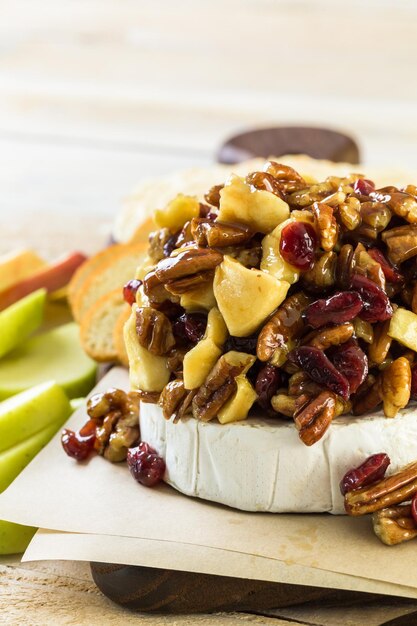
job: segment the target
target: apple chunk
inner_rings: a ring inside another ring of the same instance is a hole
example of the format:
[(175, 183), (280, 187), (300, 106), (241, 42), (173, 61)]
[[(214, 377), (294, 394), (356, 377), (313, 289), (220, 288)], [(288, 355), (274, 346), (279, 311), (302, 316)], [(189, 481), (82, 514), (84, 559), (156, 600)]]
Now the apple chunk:
[(225, 256), (223, 262), (216, 268), (214, 282), (214, 292), (218, 306), (230, 334), (234, 336), (242, 337), (251, 335), (282, 302), (285, 298), (290, 285), (285, 281), (281, 281), (267, 273), (260, 270), (248, 269), (229, 256)]
[(236, 175), (232, 175), (228, 180), (220, 193), (220, 205), (218, 217), (219, 221), (243, 223), (251, 227), (255, 232), (268, 233), (272, 231), (276, 226), (289, 217), (289, 208), (287, 203), (277, 196), (270, 192), (262, 190), (257, 190)]
[(410, 311), (400, 307), (401, 308), (396, 309), (391, 319), (388, 332), (388, 335), (400, 343), (413, 351), (417, 351), (417, 315)]
[(13, 285), (29, 277), (45, 266), (46, 262), (42, 259), (33, 251), (29, 249), (20, 249), (8, 254), (0, 256), (0, 293)]
[(245, 420), (250, 409), (257, 398), (257, 394), (245, 375), (239, 375), (236, 379), (237, 388), (235, 393), (233, 395), (220, 410), (218, 413), (218, 421), (222, 424)]
[(70, 323), (29, 339), (25, 344), (20, 346), (0, 360), (0, 400), (7, 398), (48, 380), (54, 381), (62, 387), (70, 399), (86, 395), (94, 385), (96, 376), (97, 366), (95, 362), (85, 355), (80, 344), (78, 326), (74, 323)]
[(1, 312), (0, 313), (0, 357), (2, 357), (26, 339), (42, 324), (44, 313), (46, 298), (46, 289), (40, 289), (15, 303)]
[(0, 403), (0, 452), (12, 447), (55, 422), (64, 422), (70, 415), (72, 411), (69, 401), (64, 391), (55, 382), (45, 382), (12, 397)]

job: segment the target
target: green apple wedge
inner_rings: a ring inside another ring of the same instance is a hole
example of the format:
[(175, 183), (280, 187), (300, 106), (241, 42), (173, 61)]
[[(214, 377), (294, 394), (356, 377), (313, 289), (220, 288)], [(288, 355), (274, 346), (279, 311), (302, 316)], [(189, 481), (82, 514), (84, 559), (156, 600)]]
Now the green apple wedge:
[(78, 326), (74, 323), (70, 323), (33, 337), (0, 360), (0, 401), (21, 392), (46, 380), (52, 380), (62, 387), (70, 399), (86, 395), (95, 384), (97, 364), (84, 353), (80, 344)]
[(0, 312), (0, 357), (4, 356), (14, 348), (25, 341), (41, 325), (43, 320), (46, 298), (47, 293), (45, 289), (39, 289)]
[(27, 439), (55, 422), (63, 423), (72, 413), (72, 407), (63, 389), (54, 382), (45, 382), (7, 399), (0, 403), (0, 453)]
[(37, 528), (22, 525), (11, 522), (0, 520), (0, 555), (5, 555), (16, 554), (24, 552), (32, 538), (37, 530)]

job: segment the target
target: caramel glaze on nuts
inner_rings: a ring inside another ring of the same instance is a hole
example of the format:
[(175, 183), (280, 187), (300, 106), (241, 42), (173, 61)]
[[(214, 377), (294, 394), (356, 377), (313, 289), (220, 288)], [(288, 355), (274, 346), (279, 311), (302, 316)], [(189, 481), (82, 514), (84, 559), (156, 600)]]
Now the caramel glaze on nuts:
[[(153, 263), (144, 279), (136, 301), (143, 297), (136, 311), (137, 338), (141, 346), (152, 354), (165, 359), (171, 377), (159, 400), (166, 418), (173, 416), (175, 420), (192, 415), (197, 419), (212, 420), (237, 389), (236, 379), (242, 370), (226, 361), (231, 346), (253, 359), (242, 388), (249, 383), (255, 392), (260, 392), (259, 373), (266, 366), (275, 372), (276, 385), (266, 399), (258, 397), (258, 404), (271, 415), (293, 417), (303, 442), (310, 446), (320, 439), (336, 416), (348, 412), (359, 415), (382, 408), (391, 419), (417, 395), (417, 375), (411, 373), (416, 359), (411, 347), (390, 335), (391, 318), (399, 306), (417, 315), (417, 188), (414, 184), (401, 189), (391, 186), (378, 189), (374, 183), (357, 173), (343, 178), (332, 176), (321, 182), (312, 182), (287, 165), (268, 160), (261, 171), (250, 172), (244, 179), (235, 177), (208, 190), (204, 204), (185, 196), (177, 198), (175, 216), (171, 205), (159, 214), (161, 228), (150, 235), (149, 257)], [(255, 270), (269, 273), (278, 281), (287, 281), (286, 298), (246, 338), (214, 332), (213, 337), (200, 336), (194, 341), (179, 331), (186, 317), (196, 314), (206, 319), (211, 308), (225, 306), (215, 299), (218, 267), (226, 259), (236, 261), (248, 271)], [(194, 360), (186, 355), (201, 341), (205, 342), (201, 354), (213, 368), (200, 386), (191, 393), (185, 390), (183, 380), (185, 366)], [(266, 228), (264, 218), (282, 210), (284, 215)], [(262, 200), (267, 208), (258, 224), (257, 215), (262, 209)], [(158, 401), (159, 391), (142, 399)]]

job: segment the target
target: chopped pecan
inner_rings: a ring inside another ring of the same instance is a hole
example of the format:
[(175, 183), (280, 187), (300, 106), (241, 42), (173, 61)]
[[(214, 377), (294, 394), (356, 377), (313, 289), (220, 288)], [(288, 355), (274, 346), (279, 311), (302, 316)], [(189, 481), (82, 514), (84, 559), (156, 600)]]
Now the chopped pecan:
[(153, 263), (157, 263), (162, 259), (170, 255), (175, 246), (176, 236), (171, 234), (168, 228), (162, 228), (158, 230), (151, 232), (149, 236), (149, 243), (148, 254)]
[(143, 282), (143, 287), (144, 293), (147, 297), (151, 305), (155, 308), (168, 300), (174, 300), (173, 296), (166, 290), (162, 282), (158, 279), (154, 270), (152, 270), (145, 275)]
[(189, 348), (184, 348), (175, 346), (167, 355), (167, 365), (171, 372), (172, 372), (178, 377), (182, 376), (183, 368), (183, 361), (186, 353), (188, 352)]
[(222, 248), (229, 246), (238, 246), (247, 242), (253, 237), (254, 233), (247, 225), (241, 224), (235, 224), (199, 218), (194, 218), (191, 222), (191, 233), (199, 246), (203, 246)]
[(284, 188), (276, 178), (270, 173), (266, 172), (257, 171), (249, 174), (246, 178), (246, 182), (257, 190), (261, 190), (270, 192), (276, 195), (281, 198), (283, 198), (284, 192)]
[(395, 190), (389, 194), (389, 200), (386, 196), (385, 200), (388, 206), (398, 216), (413, 224), (417, 222), (417, 199), (411, 194), (404, 191)]
[(310, 446), (321, 439), (330, 425), (335, 414), (336, 404), (336, 397), (331, 391), (322, 391), (318, 396), (310, 400), (302, 406), (301, 410), (295, 413), (294, 420), (296, 427), (299, 432), (299, 436), (305, 445)]
[(417, 224), (408, 224), (408, 225), (396, 227), (382, 233), (382, 239), (388, 247), (388, 252), (389, 260), (395, 265), (400, 264), (417, 254)]
[(322, 387), (313, 381), (307, 373), (302, 370), (300, 370), (291, 375), (288, 384), (288, 391), (289, 395), (297, 397), (306, 394), (312, 396), (317, 396), (322, 391)]
[(159, 403), (162, 408), (163, 414), (166, 419), (174, 418), (174, 423), (178, 422), (183, 417), (188, 413), (191, 413), (191, 406), (192, 400), (196, 392), (196, 390), (189, 391), (184, 388), (184, 382), (179, 378), (168, 383), (163, 390), (160, 397)]
[(139, 390), (137, 391), (140, 401), (146, 403), (154, 404), (158, 403), (160, 396), (160, 392), (156, 392)]
[(198, 390), (193, 400), (193, 414), (195, 418), (204, 421), (209, 421), (215, 417), (220, 409), (234, 393), (237, 387), (235, 379), (236, 377), (247, 370), (253, 363), (256, 359), (251, 355), (232, 351), (221, 356), (207, 377), (204, 383)]
[(302, 318), (302, 312), (311, 300), (301, 291), (287, 298), (264, 326), (259, 334), (257, 346), (257, 356), (262, 361), (270, 361), (274, 365), (280, 366), (285, 362), (288, 353), (294, 345), (290, 342), (302, 332), (304, 325)]
[(302, 285), (308, 292), (315, 293), (322, 293), (334, 286), (336, 279), (336, 275), (337, 257), (336, 253), (332, 251), (333, 252), (325, 252), (321, 254), (317, 254), (312, 268), (302, 274), (301, 279)]
[(368, 377), (361, 386), (353, 398), (353, 414), (357, 416), (364, 414), (376, 408), (380, 404), (382, 403), (382, 381), (380, 376), (376, 379), (370, 375)]
[(360, 211), (361, 207), (361, 204), (358, 198), (351, 196), (339, 205), (338, 209), (338, 213), (340, 220), (345, 228), (350, 231), (354, 230), (360, 225), (362, 220)]
[(97, 421), (95, 442), (94, 447), (97, 452), (111, 462), (120, 462), (126, 458), (128, 448), (135, 444), (139, 438), (139, 393), (133, 392), (128, 394), (118, 389), (110, 389), (105, 393), (93, 395), (86, 406), (90, 417)]
[(380, 481), (369, 486), (360, 488), (346, 493), (345, 498), (345, 510), (350, 515), (356, 516), (379, 511), (393, 505), (399, 504), (411, 499), (417, 491), (417, 461), (410, 464), (400, 471)]
[(157, 310), (150, 307), (140, 307), (136, 309), (136, 328), (139, 344), (153, 354), (162, 356), (175, 346), (175, 339), (172, 330), (171, 322), (165, 314)]
[(300, 174), (290, 166), (275, 162), (276, 161), (268, 161), (264, 167), (264, 171), (268, 174), (272, 175), (280, 184), (281, 189), (286, 193), (291, 193), (297, 190), (305, 188), (307, 186), (306, 182)]
[(344, 244), (341, 249), (338, 256), (336, 272), (336, 282), (341, 289), (349, 289), (351, 286), (351, 281), (355, 268), (355, 258), (353, 246), (349, 244)]
[(368, 201), (361, 203), (360, 211), (363, 225), (365, 224), (373, 229), (378, 233), (384, 230), (388, 225), (391, 219), (392, 215), (391, 211), (388, 206), (384, 203), (376, 201)]
[(192, 242), (194, 242), (194, 238), (192, 234), (191, 227), (191, 221), (187, 221), (176, 238), (175, 245), (176, 248), (180, 248), (188, 245)]
[(411, 513), (411, 505), (397, 505), (375, 512), (372, 517), (373, 528), (375, 533), (382, 542), (387, 545), (395, 545), (412, 539), (417, 537), (417, 525)]
[(315, 217), (318, 229), (320, 241), (320, 245), (325, 252), (329, 252), (332, 251), (336, 244), (338, 239), (338, 225), (333, 213), (333, 208), (327, 204), (316, 202), (312, 205), (311, 209)]
[(390, 320), (386, 320), (385, 322), (380, 322), (374, 325), (373, 330), (373, 342), (369, 345), (368, 352), (368, 356), (372, 364), (380, 365), (385, 361), (392, 343), (392, 339), (388, 334), (390, 324)]
[(356, 247), (354, 253), (354, 258), (355, 274), (360, 274), (367, 277), (384, 290), (385, 290), (386, 284), (385, 276), (381, 266), (368, 252), (361, 242)]
[(405, 407), (409, 402), (411, 391), (411, 369), (409, 360), (404, 357), (400, 357), (391, 363), (382, 373), (382, 395), (384, 411), (386, 417), (395, 417), (399, 410)]
[(353, 336), (354, 332), (354, 328), (352, 323), (349, 322), (336, 326), (324, 328), (309, 335), (303, 343), (326, 351), (329, 347), (343, 344)]
[(285, 393), (278, 393), (272, 397), (271, 402), (272, 407), (276, 412), (288, 417), (293, 417), (296, 407), (296, 398)]
[(219, 185), (215, 185), (212, 187), (210, 189), (204, 196), (205, 200), (209, 204), (218, 208), (220, 204), (220, 193), (224, 186), (223, 184)]

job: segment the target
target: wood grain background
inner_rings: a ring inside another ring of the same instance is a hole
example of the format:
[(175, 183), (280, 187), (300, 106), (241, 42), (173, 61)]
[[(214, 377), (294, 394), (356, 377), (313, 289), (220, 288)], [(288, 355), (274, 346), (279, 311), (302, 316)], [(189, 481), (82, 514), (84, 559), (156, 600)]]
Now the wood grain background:
[[(281, 124), (325, 125), (351, 133), (360, 143), (365, 163), (412, 167), (417, 172), (417, 40), (416, 36), (417, 2), (409, 0), (151, 0), (0, 0), (0, 253), (19, 245), (32, 245), (51, 258), (74, 247), (91, 252), (103, 245), (123, 196), (142, 180), (188, 166), (211, 164), (219, 144), (230, 135), (247, 127)], [(0, 567), (0, 623), (11, 624), (136, 624), (261, 624), (364, 624), (364, 613), (300, 609), (298, 613), (276, 616), (227, 615), (188, 617), (136, 617), (109, 603), (93, 586), (87, 565), (69, 563), (20, 565), (4, 558)], [(366, 619), (371, 626), (372, 607), (368, 607)]]

